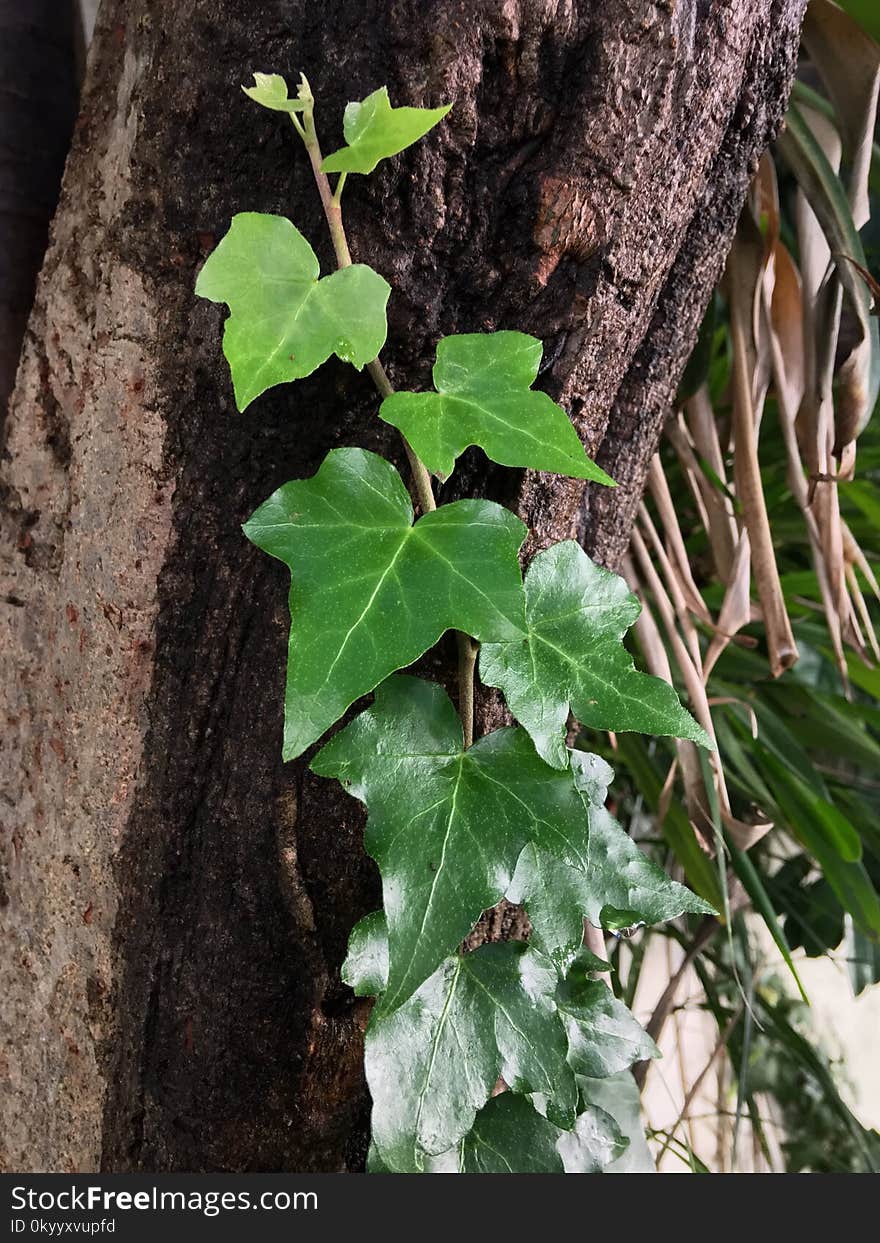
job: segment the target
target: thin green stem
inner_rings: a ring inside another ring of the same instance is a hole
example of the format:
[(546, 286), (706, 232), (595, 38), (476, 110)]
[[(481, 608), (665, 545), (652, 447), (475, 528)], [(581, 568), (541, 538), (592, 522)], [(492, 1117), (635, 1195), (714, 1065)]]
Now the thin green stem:
[(458, 658), (459, 712), (462, 722), (465, 750), (473, 744), (474, 736), (474, 697), (475, 667), (478, 650), (478, 645), (469, 635), (456, 631)]
[[(341, 173), (334, 193), (331, 189), (328, 177), (322, 168), (323, 157), (314, 122), (314, 110), (312, 104), (303, 111), (303, 126), (292, 113), (291, 118), (306, 147), (334, 249), (338, 268), (350, 267), (353, 263), (345, 232), (340, 199), (347, 174)], [(467, 634), (456, 632), (458, 660), (459, 706), (466, 748), (472, 745), (474, 729), (474, 676), (478, 645)], [(437, 508), (429, 472), (403, 435), (401, 436), (411, 471), (414, 492), (423, 513), (429, 513)], [(378, 357), (367, 364), (367, 370), (378, 392), (383, 400), (395, 391), (381, 362)]]

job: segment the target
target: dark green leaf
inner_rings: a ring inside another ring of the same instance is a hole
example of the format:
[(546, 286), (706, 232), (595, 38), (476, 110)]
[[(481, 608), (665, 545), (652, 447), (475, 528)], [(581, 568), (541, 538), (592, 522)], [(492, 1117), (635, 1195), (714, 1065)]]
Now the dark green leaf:
[(463, 500), (426, 514), (413, 525), (410, 499), (396, 470), (382, 458), (357, 448), (330, 451), (314, 478), (286, 483), (256, 511), (244, 528), (250, 541), (291, 567), (291, 624), (283, 754), (286, 760), (299, 755), (342, 715), (348, 706), (398, 668), (408, 665), (433, 645), (447, 628), (459, 629), (484, 640), (515, 636), (524, 627), (521, 581), (517, 553), (526, 529), (512, 513), (488, 501)]
[(525, 578), (527, 634), (510, 642), (484, 644), (480, 657), (480, 677), (485, 684), (501, 689), (515, 717), (528, 730), (540, 754), (555, 767), (567, 766), (566, 725), (570, 709), (584, 726), (617, 731), (628, 730), (687, 738), (711, 748), (707, 735), (681, 705), (674, 689), (661, 679), (637, 671), (621, 639), (641, 609), (623, 579), (594, 564), (576, 543), (566, 540), (535, 557)]
[(493, 1099), (479, 1115), (473, 1128), (462, 1146), (461, 1166), (464, 1173), (565, 1173), (562, 1157), (556, 1147), (561, 1132), (542, 1116), (522, 1097), (506, 1092)]
[(461, 725), (447, 696), (440, 686), (402, 675), (381, 685), (374, 705), (333, 738), (311, 765), (319, 775), (337, 777), (369, 810), (365, 847), (380, 866), (389, 936), (389, 975), (387, 991), (380, 1004), (388, 1011), (402, 1004), (454, 949), (481, 915), (505, 894), (522, 847), (530, 840), (573, 866), (588, 870), (585, 806), (568, 772), (558, 772), (543, 764), (523, 731), (504, 728), (482, 738), (468, 750), (462, 750)]
[(445, 479), (452, 473), (456, 458), (470, 445), (479, 445), (491, 460), (508, 466), (529, 468), (612, 484), (611, 478), (588, 458), (581, 442), (566, 413), (547, 394), (530, 389), (538, 374), (542, 350), (541, 341), (518, 332), (503, 331), (492, 334), (470, 334), (447, 337), (439, 342), (433, 374), (435, 393), (396, 392), (384, 400), (379, 415), (401, 431), (428, 469)]
[(360, 102), (350, 102), (345, 109), (343, 129), (347, 145), (325, 158), (322, 167), (325, 172), (352, 172), (365, 174), (371, 172), (381, 160), (397, 154), (417, 141), (442, 120), (450, 110), (451, 104), (433, 109), (406, 107), (393, 108), (390, 103), (387, 88), (383, 86)]
[(356, 264), (319, 279), (319, 263), (310, 245), (290, 221), (284, 217), (248, 212), (234, 216), (230, 229), (207, 260), (197, 280), (196, 294), (209, 300), (228, 304), (231, 313), (224, 329), (223, 349), (231, 370), (237, 406), (240, 411), (269, 387), (308, 376), (333, 354), (360, 369), (379, 354), (387, 333), (385, 310), (391, 288), (383, 278), (366, 265)]
[(365, 1060), (367, 1077), (373, 1099), (373, 1139), (386, 1166), (398, 1172), (416, 1172), (426, 1168), (426, 1158), (447, 1152), (468, 1132), (478, 1111), (486, 1104), (500, 1074), (514, 1092), (543, 1094), (551, 1104), (551, 1116), (567, 1127), (574, 1124), (577, 1095), (574, 1078), (566, 1062), (566, 1035), (555, 1009), (554, 994), (558, 977), (551, 965), (520, 942), (484, 946), (472, 954), (447, 959), (404, 1005), (385, 1017), (374, 1013), (367, 1032)]
[(600, 1079), (628, 1068), (636, 1062), (659, 1057), (660, 1051), (626, 1006), (616, 999), (605, 983), (582, 978), (570, 971), (568, 977), (558, 985), (556, 1003), (566, 1028), (569, 1044), (568, 1062), (577, 1074)]
[(585, 862), (573, 865), (569, 859), (550, 862), (540, 841), (522, 852), (506, 897), (526, 906), (538, 945), (560, 963), (573, 952), (580, 918), (585, 917), (595, 926), (616, 930), (631, 924), (656, 924), (687, 912), (713, 914), (715, 908), (667, 876), (620, 827), (603, 806), (605, 790), (613, 774), (608, 765), (598, 757), (582, 752), (571, 752), (571, 762), (576, 784), (582, 790), (589, 821), (589, 851)]

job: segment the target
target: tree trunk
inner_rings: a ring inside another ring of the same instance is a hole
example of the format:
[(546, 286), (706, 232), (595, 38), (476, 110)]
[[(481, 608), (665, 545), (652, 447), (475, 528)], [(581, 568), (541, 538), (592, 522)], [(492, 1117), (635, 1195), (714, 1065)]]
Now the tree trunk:
[(488, 492), (513, 504), (533, 527), (532, 550), (581, 528), (592, 553), (612, 565), (623, 547), (648, 460), (727, 247), (752, 169), (780, 120), (795, 61), (803, 0), (469, 0), (186, 0), (104, 0), (79, 124), (12, 403), (4, 465), (2, 597), (5, 620), (3, 814), (5, 1161), (9, 1169), (326, 1170), (362, 1168), (367, 1110), (361, 1070), (363, 1010), (338, 978), (350, 926), (380, 901), (375, 870), (363, 854), (360, 808), (336, 786), (280, 759), (286, 575), (242, 538), (238, 524), (284, 479), (312, 474), (329, 448), (356, 443), (400, 460), (366, 376), (336, 363), (236, 414), (219, 345), (222, 313), (192, 295), (197, 268), (238, 209), (288, 213), (331, 264), (309, 170), (291, 126), (251, 105), (238, 88), (254, 69), (310, 76), (326, 148), (337, 144), (343, 104), (386, 82), (396, 103), (455, 102), (447, 122), (426, 141), (345, 190), (352, 249), (392, 282), (387, 365), (398, 384), (423, 384), (440, 334), (515, 327), (542, 337), (549, 366), (541, 381), (570, 410), (585, 441), (625, 486), (582, 503), (582, 484), (490, 468), (474, 450), (445, 492)]

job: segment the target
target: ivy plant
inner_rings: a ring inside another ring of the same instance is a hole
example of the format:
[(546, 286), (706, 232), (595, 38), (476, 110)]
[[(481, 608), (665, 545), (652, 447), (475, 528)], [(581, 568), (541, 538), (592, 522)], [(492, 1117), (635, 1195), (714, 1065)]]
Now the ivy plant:
[[(286, 114), (306, 149), (333, 244), (338, 270), (322, 276), (312, 247), (290, 220), (256, 212), (239, 213), (199, 274), (197, 294), (229, 307), (222, 344), (240, 411), (272, 386), (306, 377), (332, 356), (368, 372), (378, 392), (380, 419), (399, 430), (411, 471), (411, 495), (396, 468), (378, 455), (353, 446), (331, 451), (311, 478), (286, 482), (258, 508), (243, 528), (249, 540), (290, 568), (290, 632), (282, 758), (299, 757), (367, 693), (375, 698), (322, 746), (310, 764), (315, 774), (337, 780), (368, 808), (365, 845), (382, 874), (383, 907), (355, 925), (341, 976), (357, 995), (375, 998), (365, 1040), (365, 1069), (373, 1101), (370, 1172), (583, 1172), (650, 1168), (630, 1065), (658, 1054), (650, 1039), (601, 977), (609, 965), (583, 948), (585, 922), (610, 931), (712, 910), (703, 900), (668, 878), (615, 822), (605, 805), (612, 772), (602, 760), (566, 746), (569, 713), (589, 726), (710, 741), (665, 683), (637, 671), (622, 641), (640, 606), (620, 578), (598, 567), (570, 540), (539, 553), (522, 578), (519, 556), (527, 531), (517, 515), (479, 496), (437, 506), (431, 477), (449, 478), (463, 449), (475, 444), (501, 465), (562, 473), (605, 487), (613, 481), (588, 457), (566, 412), (535, 385), (542, 342), (519, 331), (461, 334), (438, 342), (432, 392), (394, 392), (379, 358), (385, 339), (389, 284), (368, 265), (352, 262), (340, 204), (348, 173), (366, 174), (431, 131), (450, 108), (393, 107), (384, 87), (344, 110), (344, 146), (324, 160), (315, 127), (315, 100), (304, 76), (293, 98), (280, 74), (256, 74), (244, 93), (266, 109)], [(524, 905), (532, 928), (528, 940), (461, 948), (483, 913), (504, 898)], [(458, 713), (442, 685), (400, 672), (429, 650), (447, 630), (457, 633)], [(474, 739), (474, 685), (478, 651), (481, 680), (504, 695), (517, 724)]]

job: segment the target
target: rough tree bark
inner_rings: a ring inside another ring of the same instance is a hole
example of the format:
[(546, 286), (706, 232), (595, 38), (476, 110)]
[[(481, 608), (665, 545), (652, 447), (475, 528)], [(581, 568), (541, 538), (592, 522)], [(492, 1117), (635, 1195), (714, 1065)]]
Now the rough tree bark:
[(550, 364), (542, 382), (571, 412), (587, 444), (625, 485), (583, 502), (580, 484), (492, 469), (474, 451), (454, 486), (506, 498), (534, 528), (533, 549), (580, 529), (589, 550), (611, 565), (622, 550), (649, 456), (727, 246), (751, 171), (781, 118), (796, 55), (803, 0), (326, 0), (320, 6), (300, 0), (104, 0), (79, 123), (12, 403), (3, 468), (4, 732), (0, 762), (3, 784), (4, 1163), (12, 1169), (360, 1169), (366, 1108), (360, 1065), (363, 1012), (338, 980), (348, 930), (378, 899), (375, 871), (362, 854), (360, 810), (338, 789), (279, 759), (286, 621), (284, 573), (242, 539), (238, 523), (282, 480), (312, 473), (333, 445), (356, 443), (396, 456), (367, 378), (338, 364), (262, 399), (244, 418), (235, 413), (219, 346), (222, 314), (191, 294), (198, 266), (237, 209), (289, 212), (330, 263), (307, 166), (290, 128), (252, 106), (237, 87), (255, 69), (310, 74), (327, 143), (337, 140), (342, 105), (386, 81), (397, 102), (456, 102), (446, 124), (413, 151), (346, 189), (352, 247), (393, 283), (387, 363), (395, 380), (424, 382), (440, 334), (514, 326), (542, 337)]

